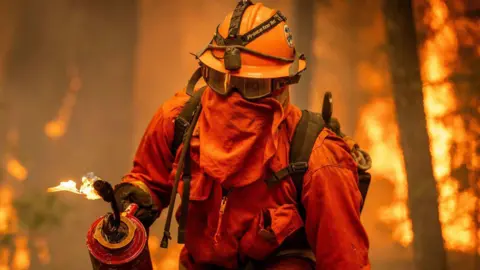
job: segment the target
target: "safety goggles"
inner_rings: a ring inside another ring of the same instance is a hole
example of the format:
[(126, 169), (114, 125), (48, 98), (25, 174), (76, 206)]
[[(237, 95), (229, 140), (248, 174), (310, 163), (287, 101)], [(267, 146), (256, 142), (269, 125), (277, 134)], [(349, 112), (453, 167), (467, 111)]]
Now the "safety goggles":
[(238, 92), (244, 99), (251, 100), (255, 100), (269, 96), (288, 85), (298, 83), (300, 78), (300, 74), (290, 77), (276, 78), (272, 79), (268, 78), (263, 79), (261, 78), (249, 78), (233, 76), (228, 73), (224, 73), (203, 65), (201, 67), (202, 76), (207, 85), (218, 94), (223, 96), (227, 96), (233, 91)]

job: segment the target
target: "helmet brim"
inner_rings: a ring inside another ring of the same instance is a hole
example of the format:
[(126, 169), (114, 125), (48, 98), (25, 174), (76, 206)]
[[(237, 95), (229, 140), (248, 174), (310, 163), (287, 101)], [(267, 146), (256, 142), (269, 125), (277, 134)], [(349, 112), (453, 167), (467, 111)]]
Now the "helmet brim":
[[(201, 63), (211, 68), (223, 73), (229, 73), (233, 76), (236, 76), (248, 78), (273, 78), (290, 77), (290, 67), (293, 63), (289, 63), (281, 65), (269, 66), (254, 66), (244, 65), (237, 71), (232, 71), (226, 70), (223, 61), (220, 59), (216, 58), (210, 50), (207, 50), (198, 58)], [(298, 72), (304, 71), (306, 68), (306, 61), (302, 59), (299, 59), (299, 68)]]

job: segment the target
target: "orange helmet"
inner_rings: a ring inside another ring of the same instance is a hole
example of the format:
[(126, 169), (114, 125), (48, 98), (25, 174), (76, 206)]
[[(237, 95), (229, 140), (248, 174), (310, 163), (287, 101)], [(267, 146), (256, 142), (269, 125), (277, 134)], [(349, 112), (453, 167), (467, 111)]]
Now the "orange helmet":
[[(196, 56), (203, 70), (197, 72), (198, 77), (203, 76), (208, 85), (217, 92), (227, 93), (231, 87), (240, 90), (253, 87), (258, 92), (254, 98), (258, 98), (264, 96), (287, 85), (297, 83), (300, 77), (300, 73), (306, 69), (306, 62), (304, 57), (296, 52), (291, 31), (286, 22), (286, 17), (279, 11), (271, 9), (260, 3), (253, 4), (250, 0), (241, 0), (237, 5), (234, 11), (228, 14), (225, 19), (218, 27), (211, 42), (200, 52)], [(254, 83), (247, 79), (257, 79), (261, 80)]]

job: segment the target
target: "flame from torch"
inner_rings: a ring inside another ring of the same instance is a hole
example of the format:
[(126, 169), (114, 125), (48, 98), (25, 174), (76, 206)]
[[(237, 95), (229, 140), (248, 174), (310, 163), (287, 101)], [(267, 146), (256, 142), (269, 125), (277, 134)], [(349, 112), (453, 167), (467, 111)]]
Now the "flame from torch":
[(66, 191), (78, 194), (84, 195), (87, 199), (92, 200), (102, 199), (96, 192), (93, 186), (94, 182), (99, 179), (95, 174), (91, 172), (82, 177), (82, 183), (79, 189), (77, 189), (77, 183), (72, 180), (65, 181), (54, 187), (47, 188), (47, 192), (53, 192)]
[(53, 187), (47, 189), (48, 192), (52, 192), (67, 191), (77, 194), (83, 194), (87, 199), (92, 200), (96, 200), (101, 198), (106, 202), (110, 203), (113, 211), (112, 228), (110, 228), (109, 233), (117, 233), (120, 223), (120, 213), (119, 208), (115, 200), (113, 188), (110, 183), (107, 182), (98, 177), (92, 172), (91, 172), (82, 177), (82, 184), (80, 188), (81, 189), (77, 189), (75, 181), (71, 180), (66, 181), (61, 183), (57, 186)]

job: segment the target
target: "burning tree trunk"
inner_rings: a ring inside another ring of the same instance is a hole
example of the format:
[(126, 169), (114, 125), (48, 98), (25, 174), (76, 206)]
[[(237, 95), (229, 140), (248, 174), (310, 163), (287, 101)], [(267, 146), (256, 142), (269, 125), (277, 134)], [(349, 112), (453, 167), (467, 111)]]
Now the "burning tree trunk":
[(446, 259), (439, 217), (438, 204), (438, 197), (430, 153), (428, 133), (426, 127), (426, 117), (423, 105), (423, 100), (422, 86), (414, 20), (411, 1), (397, 0), (389, 0), (384, 2), (384, 10), (387, 29), (388, 44), (393, 86), (393, 94), (395, 102), (400, 136), (400, 143), (403, 149), (405, 166), (408, 182), (409, 207), (414, 235), (413, 243), (415, 267), (420, 270), (438, 269), (439, 270), (446, 269)]
[(309, 105), (309, 94), (311, 89), (313, 78), (312, 80), (312, 75), (315, 69), (315, 64), (313, 50), (313, 39), (315, 31), (315, 0), (298, 0), (294, 2), (294, 14), (296, 29), (295, 34), (295, 38), (297, 50), (301, 51), (306, 56), (308, 63), (308, 69), (304, 72), (300, 81), (297, 86), (293, 96), (294, 100), (293, 101), (296, 105), (303, 109), (307, 109)]

